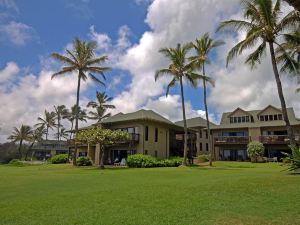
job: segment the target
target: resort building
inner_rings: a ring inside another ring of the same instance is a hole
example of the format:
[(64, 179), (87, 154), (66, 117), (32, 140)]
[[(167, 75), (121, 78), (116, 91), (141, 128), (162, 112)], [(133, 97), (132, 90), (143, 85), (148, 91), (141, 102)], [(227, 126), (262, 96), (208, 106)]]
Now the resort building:
[[(249, 160), (246, 152), (247, 144), (251, 141), (258, 141), (264, 144), (265, 148), (265, 157), (271, 158), (276, 157), (280, 160), (283, 156), (280, 152), (290, 152), (288, 145), (289, 141), (281, 109), (279, 109), (270, 105), (261, 110), (246, 111), (240, 108), (238, 108), (232, 112), (223, 113), (220, 125), (212, 126), (213, 145), (215, 152), (215, 158), (218, 160), (241, 161)], [(300, 128), (300, 120), (296, 118), (293, 108), (288, 108), (287, 110), (289, 119), (294, 132), (296, 141), (299, 142)]]
[(44, 141), (34, 144), (32, 148), (32, 153), (35, 158), (39, 160), (44, 160), (50, 158), (55, 155), (60, 154), (66, 154), (68, 151), (68, 146), (66, 141), (59, 141), (59, 142), (56, 140), (44, 140)]

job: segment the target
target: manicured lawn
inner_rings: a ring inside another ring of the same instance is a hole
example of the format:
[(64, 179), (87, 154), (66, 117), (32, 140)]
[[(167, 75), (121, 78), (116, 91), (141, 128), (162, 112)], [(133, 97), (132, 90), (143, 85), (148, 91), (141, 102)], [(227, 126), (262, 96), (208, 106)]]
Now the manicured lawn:
[(107, 169), (103, 171), (93, 168), (74, 168), (69, 165), (46, 165), (19, 167), (0, 166), (0, 224), (40, 225), (71, 224), (94, 224), (113, 225), (124, 224), (148, 225), (168, 224), (172, 225), (183, 224), (190, 225), (195, 224), (228, 224), (232, 225), (245, 224), (274, 224), (291, 225), (300, 224), (300, 176), (281, 171), (286, 168), (277, 164), (226, 163), (217, 162), (215, 168), (205, 168), (201, 167), (185, 168), (124, 169)]

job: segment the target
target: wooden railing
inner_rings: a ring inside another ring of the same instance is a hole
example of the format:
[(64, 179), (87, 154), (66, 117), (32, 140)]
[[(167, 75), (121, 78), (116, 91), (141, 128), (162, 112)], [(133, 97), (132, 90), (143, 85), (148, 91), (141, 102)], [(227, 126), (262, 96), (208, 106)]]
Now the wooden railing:
[(215, 145), (230, 144), (248, 144), (250, 142), (251, 138), (250, 136), (222, 136), (220, 137), (216, 137), (214, 140)]
[[(286, 135), (263, 135), (265, 136), (260, 136), (260, 142), (264, 144), (289, 144), (289, 137)], [(295, 138), (296, 142), (299, 143), (300, 139), (299, 135), (296, 135)]]

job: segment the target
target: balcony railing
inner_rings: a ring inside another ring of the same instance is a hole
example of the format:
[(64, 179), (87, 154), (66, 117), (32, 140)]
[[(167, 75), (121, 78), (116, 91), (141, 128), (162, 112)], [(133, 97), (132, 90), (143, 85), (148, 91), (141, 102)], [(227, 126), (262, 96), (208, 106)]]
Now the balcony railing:
[(220, 137), (216, 137), (214, 140), (215, 145), (230, 144), (248, 144), (250, 142), (251, 138), (250, 136), (222, 136)]
[[(263, 135), (265, 136), (260, 136), (260, 142), (264, 144), (289, 144), (289, 137), (286, 135)], [(298, 135), (295, 136), (295, 140), (298, 144), (300, 141), (300, 136)]]

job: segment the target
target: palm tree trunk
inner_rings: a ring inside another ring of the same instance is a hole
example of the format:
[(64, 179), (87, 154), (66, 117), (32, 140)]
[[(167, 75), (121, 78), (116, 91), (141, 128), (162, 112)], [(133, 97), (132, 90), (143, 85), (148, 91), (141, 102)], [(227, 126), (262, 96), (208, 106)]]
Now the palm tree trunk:
[(278, 93), (281, 104), (282, 111), (284, 120), (286, 124), (287, 131), (289, 139), (290, 145), (295, 146), (295, 141), (292, 127), (291, 127), (288, 116), (287, 111), (285, 100), (283, 93), (282, 86), (281, 82), (280, 77), (277, 66), (275, 54), (273, 42), (269, 42), (270, 51), (271, 55), (272, 64), (276, 82), (277, 86)]
[(60, 133), (59, 129), (60, 125), (60, 119), (58, 114), (58, 122), (57, 126), (58, 124), (57, 131), (57, 136), (58, 134), (57, 139), (59, 145), (60, 137)]
[(104, 145), (101, 145), (100, 148), (100, 169), (104, 169)]
[(185, 109), (184, 94), (182, 78), (182, 76), (180, 76), (180, 86), (181, 92), (182, 108), (183, 113), (184, 129), (184, 152), (183, 165), (186, 166), (187, 164), (187, 135), (188, 137), (187, 132), (187, 127), (186, 118)]
[[(211, 141), (210, 128), (209, 116), (208, 111), (207, 98), (206, 81), (207, 80), (203, 79), (203, 90), (204, 96), (203, 94), (204, 100), (205, 109), (206, 119), (207, 127), (208, 141), (209, 145), (208, 145), (210, 149), (210, 154), (209, 165), (212, 166), (212, 162), (214, 157), (214, 152)], [(203, 62), (203, 74), (205, 77), (205, 65)]]
[[(72, 136), (73, 124), (73, 120), (71, 123), (71, 130), (70, 137), (69, 138), (71, 144)], [(68, 160), (69, 162), (70, 154), (70, 149), (68, 146)]]
[(33, 146), (34, 142), (32, 142), (32, 143), (28, 149), (25, 156), (25, 161), (27, 161), (28, 154), (31, 150)]
[(23, 140), (22, 138), (20, 141), (18, 150), (20, 159), (22, 159), (22, 152), (21, 151)]
[[(78, 111), (79, 106), (79, 102), (80, 88), (81, 72), (82, 71), (79, 71), (78, 78), (77, 95), (76, 104), (76, 108), (75, 125), (75, 134), (79, 133), (78, 132), (78, 119), (79, 109)], [(75, 140), (74, 154), (73, 159), (73, 164), (75, 167), (76, 163), (77, 149), (77, 144)]]

